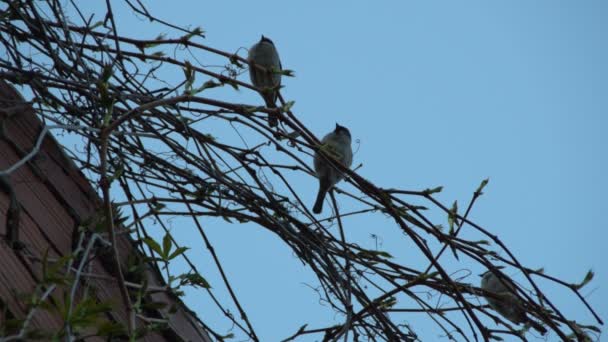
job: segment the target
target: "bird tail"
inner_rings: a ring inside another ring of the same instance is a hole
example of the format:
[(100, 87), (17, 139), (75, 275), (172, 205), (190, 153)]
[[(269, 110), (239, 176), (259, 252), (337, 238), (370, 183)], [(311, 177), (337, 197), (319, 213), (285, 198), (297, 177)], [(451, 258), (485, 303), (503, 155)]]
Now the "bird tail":
[(323, 208), (323, 204), (327, 191), (326, 187), (320, 185), (319, 190), (313, 209), (313, 213), (317, 214), (321, 213)]
[[(277, 108), (276, 103), (275, 105), (276, 99), (277, 98), (273, 95), (265, 95), (264, 98), (266, 105), (267, 108), (272, 109)], [(268, 117), (269, 126), (274, 127), (278, 126), (278, 120), (277, 116), (273, 114), (269, 114)]]
[(547, 332), (546, 328), (539, 323), (531, 319), (529, 319), (527, 323), (534, 329), (540, 333), (541, 335), (545, 335)]

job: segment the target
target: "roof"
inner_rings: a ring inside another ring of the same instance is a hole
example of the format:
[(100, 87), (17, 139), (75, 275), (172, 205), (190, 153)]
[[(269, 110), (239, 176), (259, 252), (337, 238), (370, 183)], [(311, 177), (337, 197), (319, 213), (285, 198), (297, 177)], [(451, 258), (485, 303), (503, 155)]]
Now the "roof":
[[(6, 186), (0, 185), (0, 232), (5, 238), (0, 244), (0, 305), (6, 307), (8, 315), (23, 319), (28, 311), (27, 304), (19, 294), (31, 293), (42, 280), (42, 258), (48, 250), (48, 261), (70, 254), (78, 243), (81, 232), (78, 228), (98, 212), (101, 202), (96, 192), (76, 166), (66, 155), (49, 132), (43, 139), (39, 150), (32, 159), (4, 178)], [(24, 158), (34, 147), (44, 126), (34, 112), (12, 85), (0, 80), (0, 129), (4, 125), (5, 136), (0, 135), (0, 171), (5, 170)], [(147, 297), (150, 301), (168, 303), (166, 307), (150, 313), (154, 317), (168, 319), (170, 329), (160, 332), (151, 332), (142, 340), (149, 341), (175, 341), (181, 339), (188, 341), (210, 341), (201, 323), (178, 298), (164, 292), (157, 292)], [(100, 302), (111, 302), (114, 306), (107, 318), (112, 321), (126, 323), (126, 312), (112, 266), (101, 254), (87, 264), (87, 272), (95, 277), (82, 277), (76, 297), (81, 298), (85, 287)], [(46, 310), (37, 310), (32, 317), (31, 327), (49, 331), (57, 331), (64, 326), (61, 316)], [(123, 268), (127, 265), (128, 256), (140, 255), (128, 234), (119, 234), (117, 242)], [(150, 286), (165, 286), (164, 281), (155, 267), (148, 266), (144, 273)], [(63, 302), (63, 289), (59, 287), (51, 293), (52, 301)], [(20, 245), (10, 246), (11, 232)], [(6, 318), (4, 313), (0, 312), (0, 327)], [(8, 229), (12, 218), (17, 229)], [(141, 327), (145, 322), (138, 318), (136, 324)], [(89, 341), (104, 340), (98, 337), (85, 339)], [(11, 217), (11, 195), (14, 195)], [(173, 306), (176, 311), (170, 314), (169, 310)]]

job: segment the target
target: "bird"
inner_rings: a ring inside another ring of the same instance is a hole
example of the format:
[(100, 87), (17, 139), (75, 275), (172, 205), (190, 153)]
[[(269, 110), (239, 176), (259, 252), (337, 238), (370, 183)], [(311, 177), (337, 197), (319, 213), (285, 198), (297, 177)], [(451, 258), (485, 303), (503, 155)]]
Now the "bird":
[(502, 273), (498, 276), (495, 272), (501, 272), (497, 270), (493, 271), (489, 270), (481, 275), (481, 289), (495, 294), (502, 299), (495, 298), (485, 295), (484, 296), (491, 308), (510, 321), (516, 324), (524, 323), (529, 325), (543, 335), (547, 332), (546, 328), (528, 317), (524, 308), (520, 300), (515, 294), (516, 287), (512, 280)]
[[(265, 102), (267, 108), (276, 108), (275, 104), (278, 94), (278, 90), (281, 84), (281, 75), (282, 67), (277, 50), (272, 40), (262, 35), (260, 41), (255, 44), (250, 48), (248, 53), (249, 71), (252, 85), (257, 88)], [(278, 125), (278, 118), (270, 113), (268, 119), (270, 127), (274, 127)], [(266, 70), (261, 69), (255, 65), (265, 68)]]
[[(327, 158), (320, 154), (320, 151), (316, 151), (314, 158), (314, 167), (319, 183), (319, 189), (313, 209), (314, 214), (320, 214), (322, 211), (324, 199), (328, 191), (337, 183), (344, 178), (343, 174), (331, 164)], [(352, 165), (351, 133), (347, 128), (336, 123), (335, 129), (321, 139), (321, 148), (332, 156), (344, 166), (348, 168)]]

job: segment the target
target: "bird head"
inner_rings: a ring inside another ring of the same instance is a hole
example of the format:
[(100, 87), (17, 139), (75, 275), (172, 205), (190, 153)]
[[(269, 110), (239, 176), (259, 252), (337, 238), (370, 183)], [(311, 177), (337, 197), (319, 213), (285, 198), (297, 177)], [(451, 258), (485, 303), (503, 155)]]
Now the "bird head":
[(262, 34), (260, 41), (261, 42), (266, 42), (271, 44), (274, 45), (272, 41), (273, 40), (271, 40), (263, 35)]
[(337, 134), (348, 136), (348, 138), (352, 138), (351, 137), (350, 131), (347, 128), (336, 123), (336, 126), (334, 132)]

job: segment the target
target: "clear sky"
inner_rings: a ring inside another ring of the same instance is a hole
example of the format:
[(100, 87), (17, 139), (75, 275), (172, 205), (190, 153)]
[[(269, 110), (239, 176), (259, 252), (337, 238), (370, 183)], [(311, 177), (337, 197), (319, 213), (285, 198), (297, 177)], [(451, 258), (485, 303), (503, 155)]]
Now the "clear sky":
[[(358, 172), (379, 186), (416, 190), (443, 185), (445, 191), (438, 197), (447, 205), (457, 199), (463, 208), (482, 179), (489, 177), (491, 182), (470, 217), (497, 235), (529, 267), (540, 267), (566, 281), (579, 282), (590, 268), (596, 272), (596, 279), (582, 291), (606, 321), (608, 317), (607, 219), (608, 165), (608, 1), (515, 0), (511, 1), (394, 1), (378, 2), (353, 0), (347, 2), (309, 1), (305, 2), (265, 1), (164, 1), (147, 4), (151, 12), (175, 24), (201, 26), (207, 33), (206, 45), (228, 51), (251, 46), (263, 34), (274, 40), (285, 68), (294, 69), (297, 77), (284, 80), (283, 96), (296, 102), (294, 109), (301, 121), (320, 137), (332, 129), (336, 121), (350, 128), (355, 144), (354, 166), (363, 163)], [(220, 221), (206, 221), (208, 233), (261, 340), (275, 342), (292, 334), (306, 322), (312, 328), (328, 322), (341, 323), (341, 318), (319, 304), (317, 295), (305, 284), (316, 285), (310, 273), (275, 236), (254, 225), (228, 225)], [(369, 234), (376, 234), (383, 247), (402, 262), (421, 269), (426, 266), (419, 257), (409, 256), (404, 239), (395, 227), (383, 227), (378, 218), (348, 221), (348, 237), (371, 249), (376, 244)], [(188, 254), (197, 261), (212, 284), (219, 284), (202, 242), (192, 227), (174, 224), (173, 233), (191, 249)], [(587, 311), (566, 292), (548, 289), (548, 293), (566, 314), (584, 323), (594, 323)], [(228, 333), (231, 327), (219, 322), (207, 298), (198, 294), (187, 296), (185, 302), (218, 331)], [(131, 20), (121, 13), (121, 32), (140, 38), (155, 38), (160, 32), (150, 28), (144, 20)], [(316, 192), (316, 180), (309, 176), (296, 178), (302, 197), (312, 205)], [(435, 327), (412, 318), (414, 328), (425, 341), (439, 340)], [(262, 103), (260, 96), (245, 90), (231, 93), (226, 98), (235, 102)], [(478, 284), (479, 266), (464, 263), (458, 267), (474, 272), (466, 281)], [(466, 238), (475, 238), (476, 234), (464, 232)]]

